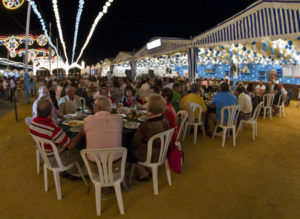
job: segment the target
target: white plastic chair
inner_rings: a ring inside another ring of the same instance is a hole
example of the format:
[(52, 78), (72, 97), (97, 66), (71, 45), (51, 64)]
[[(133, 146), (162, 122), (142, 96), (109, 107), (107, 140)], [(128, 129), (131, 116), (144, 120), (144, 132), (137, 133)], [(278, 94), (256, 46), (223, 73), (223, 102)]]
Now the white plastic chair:
[(261, 109), (263, 105), (263, 102), (262, 102), (258, 105), (257, 105), (252, 115), (252, 117), (248, 120), (241, 120), (238, 128), (236, 136), (237, 134), (238, 136), (239, 131), (241, 131), (243, 127), (243, 125), (244, 123), (249, 124), (251, 124), (253, 128), (253, 140), (255, 140), (255, 138), (257, 135), (257, 119), (260, 113)]
[[(148, 142), (147, 149), (147, 154), (146, 161), (144, 162), (138, 162), (138, 164), (152, 169), (153, 184), (154, 194), (158, 196), (158, 167), (164, 164), (165, 164), (168, 181), (169, 185), (172, 185), (170, 168), (169, 167), (168, 160), (166, 156), (169, 148), (170, 141), (174, 132), (174, 128), (155, 135), (150, 138)], [(151, 162), (152, 154), (153, 141), (157, 139), (160, 139), (160, 152), (158, 161), (154, 163)], [(129, 181), (131, 182), (133, 175), (135, 167), (134, 163), (131, 168), (131, 171)]]
[(269, 116), (271, 120), (272, 118), (272, 109), (274, 98), (274, 94), (265, 94), (263, 97), (263, 103), (264, 117), (265, 120), (265, 117), (269, 110)]
[[(96, 205), (97, 216), (101, 216), (101, 187), (109, 187), (114, 186), (120, 212), (123, 216), (124, 212), (124, 209), (121, 188), (121, 183), (123, 182), (125, 175), (125, 166), (127, 154), (127, 148), (111, 148), (109, 149), (89, 149), (81, 150), (81, 155), (87, 168), (90, 178), (93, 183), (95, 187)], [(117, 172), (113, 172), (113, 162), (115, 157), (121, 154), (121, 166)], [(98, 173), (94, 173), (91, 169), (90, 163), (87, 158), (87, 156), (92, 157), (96, 164), (98, 169)]]
[(279, 97), (279, 99), (277, 105), (275, 105), (276, 109), (277, 107), (279, 111), (279, 118), (283, 117), (281, 116), (285, 117), (285, 103), (284, 105), (285, 101), (285, 95), (283, 94), (282, 93)]
[[(239, 106), (237, 105), (233, 105), (229, 106), (226, 106), (222, 108), (221, 113), (221, 120), (220, 124), (217, 124), (214, 131), (212, 138), (214, 138), (217, 133), (217, 127), (222, 128), (222, 147), (224, 147), (225, 143), (226, 135), (228, 130), (232, 129), (233, 139), (233, 145), (236, 146), (236, 122), (239, 112)], [(227, 113), (228, 117), (227, 116), (227, 121), (225, 121), (225, 113)]]
[[(57, 196), (58, 200), (62, 199), (61, 193), (60, 182), (59, 173), (67, 170), (72, 168), (75, 164), (81, 177), (86, 185), (87, 185), (87, 183), (82, 171), (82, 170), (78, 162), (74, 162), (69, 164), (65, 166), (63, 165), (59, 155), (58, 150), (56, 146), (52, 141), (45, 139), (39, 137), (32, 134), (31, 135), (35, 142), (37, 148), (44, 161), (44, 175), (45, 191), (48, 191), (48, 182), (47, 169), (48, 169), (53, 172), (56, 188)], [(51, 146), (53, 151), (55, 160), (57, 165), (53, 165), (50, 161), (45, 150), (45, 149), (44, 145), (48, 145)]]
[[(187, 131), (190, 126), (194, 126), (194, 144), (198, 143), (197, 142), (198, 125), (202, 127), (203, 135), (204, 137), (205, 135), (205, 126), (202, 120), (202, 106), (198, 104), (194, 103), (186, 103), (184, 106), (184, 107), (188, 113), (188, 116), (185, 128), (184, 135), (183, 139), (185, 139)], [(198, 119), (195, 119), (195, 112), (197, 108), (198, 110)]]
[[(36, 149), (36, 162), (37, 170), (37, 174), (40, 174), (40, 165), (41, 163), (40, 154), (37, 148)], [(30, 128), (30, 124), (32, 120), (32, 117), (26, 117), (25, 120), (26, 125), (27, 123), (28, 128)]]
[[(181, 138), (181, 136), (184, 130), (185, 130), (186, 122), (186, 121), (188, 117), (188, 112), (184, 110), (179, 110), (181, 111), (178, 111), (176, 115), (176, 119), (178, 123), (180, 126), (179, 131), (177, 137), (176, 141), (177, 140), (178, 142)], [(180, 119), (180, 123), (179, 121)]]

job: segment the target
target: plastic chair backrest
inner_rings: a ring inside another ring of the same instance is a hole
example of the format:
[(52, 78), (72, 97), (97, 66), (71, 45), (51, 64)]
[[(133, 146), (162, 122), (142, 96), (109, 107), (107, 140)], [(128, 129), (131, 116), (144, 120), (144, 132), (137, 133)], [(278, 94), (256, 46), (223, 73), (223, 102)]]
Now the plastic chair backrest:
[[(226, 126), (232, 126), (234, 125), (239, 113), (239, 106), (237, 105), (229, 105), (231, 106), (226, 106), (222, 108), (221, 113), (221, 125)], [(225, 121), (225, 114), (227, 114), (227, 121)]]
[[(31, 135), (36, 145), (36, 149), (37, 148), (45, 163), (48, 167), (50, 169), (58, 169), (64, 168), (64, 166), (60, 158), (58, 150), (56, 146), (52, 141), (42, 138), (39, 137), (32, 134)], [(45, 150), (45, 145), (51, 147), (58, 167), (53, 167)]]
[[(81, 150), (81, 155), (87, 168), (90, 177), (94, 184), (95, 183), (99, 183), (103, 186), (113, 186), (114, 182), (114, 174), (116, 174), (117, 173), (113, 171), (113, 163), (116, 156), (121, 155), (121, 166), (119, 170), (120, 172), (120, 177), (119, 179), (123, 180), (125, 176), (125, 166), (127, 154), (127, 149), (122, 147), (118, 148), (102, 149), (87, 149)], [(98, 175), (92, 171), (91, 166), (91, 160), (89, 163), (87, 156), (92, 157), (94, 161), (97, 166), (98, 171)]]
[(174, 128), (170, 129), (161, 133), (159, 133), (153, 136), (148, 140), (147, 151), (147, 157), (145, 163), (151, 164), (152, 152), (153, 144), (154, 140), (159, 139), (160, 139), (160, 151), (159, 158), (157, 162), (158, 163), (162, 163), (165, 161), (169, 146), (174, 130)]
[(187, 103), (184, 105), (184, 109), (188, 112), (188, 122), (190, 123), (194, 123), (195, 121), (195, 112), (197, 108), (199, 109), (198, 114), (199, 123), (201, 122), (202, 108), (202, 106), (198, 104), (194, 103)]
[[(176, 117), (178, 124), (180, 124), (180, 128), (178, 133), (177, 136), (177, 140), (180, 139), (181, 135), (182, 131), (183, 132), (187, 118), (188, 118), (188, 112), (184, 110), (181, 110), (177, 112)], [(179, 119), (180, 117), (180, 121), (179, 123)]]
[(277, 107), (281, 107), (279, 106), (283, 103), (281, 102), (285, 102), (283, 100), (283, 95), (282, 93), (279, 97), (278, 101), (276, 105)]
[(257, 120), (258, 117), (260, 113), (261, 109), (263, 105), (263, 102), (262, 102), (260, 103), (258, 104), (260, 105), (257, 105), (252, 115), (251, 120), (254, 120), (252, 121)]
[(274, 94), (265, 94), (263, 97), (264, 108), (265, 107), (272, 107), (274, 99)]
[(26, 125), (29, 127), (30, 127), (30, 124), (32, 120), (32, 117), (26, 117), (25, 120)]

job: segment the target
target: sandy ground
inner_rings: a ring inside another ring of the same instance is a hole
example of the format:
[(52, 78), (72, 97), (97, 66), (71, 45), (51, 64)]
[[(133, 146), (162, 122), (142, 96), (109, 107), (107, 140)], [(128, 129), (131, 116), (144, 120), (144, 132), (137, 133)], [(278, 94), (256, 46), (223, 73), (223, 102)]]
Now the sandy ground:
[[(185, 160), (183, 173), (179, 175), (172, 173), (173, 186), (168, 186), (165, 170), (161, 168), (159, 174), (159, 196), (154, 196), (152, 182), (141, 182), (133, 181), (132, 189), (128, 191), (123, 191), (125, 214), (122, 218), (277, 218), (300, 218), (300, 119), (300, 108), (296, 108), (296, 101), (286, 108), (286, 118), (282, 119), (276, 117), (271, 120), (259, 118), (257, 139), (252, 141), (252, 128), (247, 127), (238, 135), (236, 148), (232, 146), (232, 139), (227, 139), (225, 147), (221, 148), (221, 138), (212, 139), (199, 134), (198, 142), (195, 146), (192, 142), (193, 138), (190, 134), (183, 145)], [(88, 194), (87, 187), (81, 182), (75, 182), (61, 179), (61, 183), (63, 198), (60, 202), (57, 199), (52, 175), (49, 171), (49, 192), (44, 192), (43, 175), (36, 175), (35, 156), (35, 150), (24, 121), (25, 117), (31, 114), (31, 106), (25, 105), (19, 109), (20, 122), (15, 123), (13, 111), (0, 118), (0, 218), (96, 218), (95, 200), (93, 188)], [(116, 199), (114, 195), (104, 195), (102, 199), (102, 218), (111, 218), (120, 217)]]

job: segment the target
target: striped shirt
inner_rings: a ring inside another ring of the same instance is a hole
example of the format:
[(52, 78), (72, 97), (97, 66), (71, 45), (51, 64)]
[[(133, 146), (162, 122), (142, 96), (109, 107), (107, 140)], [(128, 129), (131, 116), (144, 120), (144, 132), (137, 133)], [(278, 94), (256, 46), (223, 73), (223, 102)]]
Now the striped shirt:
[[(57, 147), (59, 152), (60, 152), (65, 149), (65, 148), (71, 144), (71, 140), (62, 129), (55, 124), (53, 122), (51, 119), (47, 118), (36, 117), (31, 121), (30, 128), (30, 133), (37, 136), (54, 142)], [(45, 150), (48, 155), (53, 155), (53, 151), (51, 146), (46, 144), (45, 145)]]

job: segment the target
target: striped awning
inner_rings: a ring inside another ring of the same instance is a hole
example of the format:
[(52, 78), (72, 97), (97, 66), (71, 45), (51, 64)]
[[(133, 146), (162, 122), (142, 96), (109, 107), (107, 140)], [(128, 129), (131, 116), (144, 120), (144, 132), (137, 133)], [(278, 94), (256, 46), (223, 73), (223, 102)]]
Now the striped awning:
[(282, 38), (283, 39), (291, 39), (299, 37), (300, 29), (300, 0), (287, 1), (281, 0), (282, 1), (270, 0), (261, 0), (254, 3), (244, 10), (230, 18), (204, 33), (198, 36), (193, 39), (193, 44), (195, 47), (204, 46), (209, 46), (218, 45), (226, 43), (248, 43), (259, 40), (263, 40), (267, 38), (276, 39)]

